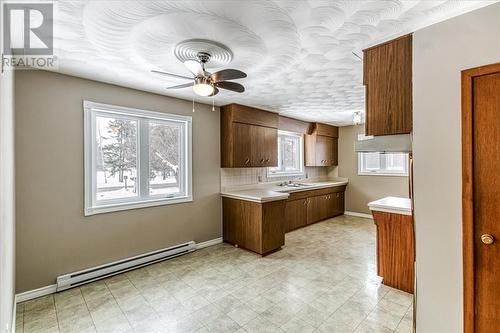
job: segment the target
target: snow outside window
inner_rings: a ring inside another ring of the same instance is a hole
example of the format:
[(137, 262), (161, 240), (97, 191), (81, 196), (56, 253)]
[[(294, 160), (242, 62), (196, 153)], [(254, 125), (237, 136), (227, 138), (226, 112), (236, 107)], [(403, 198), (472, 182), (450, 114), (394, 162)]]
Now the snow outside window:
[(408, 154), (404, 153), (381, 153), (375, 152), (373, 153), (358, 153), (358, 175), (374, 175), (397, 176), (408, 176)]
[(191, 186), (191, 117), (146, 111), (84, 101), (85, 121), (85, 215), (182, 202), (192, 201)]
[(278, 166), (274, 167), (268, 168), (268, 176), (292, 176), (296, 175), (298, 176), (303, 174), (303, 140), (302, 135), (282, 131), (278, 131)]

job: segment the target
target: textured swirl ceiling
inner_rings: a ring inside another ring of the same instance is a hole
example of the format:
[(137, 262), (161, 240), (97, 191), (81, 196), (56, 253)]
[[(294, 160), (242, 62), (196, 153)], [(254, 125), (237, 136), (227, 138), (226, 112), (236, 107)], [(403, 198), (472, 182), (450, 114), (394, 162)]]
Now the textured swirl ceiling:
[[(238, 81), (246, 86), (246, 93), (239, 94), (224, 90), (215, 97), (215, 105), (222, 105), (233, 102), (259, 107), (304, 120), (328, 122), (339, 125), (351, 124), (354, 111), (364, 110), (364, 88), (362, 84), (362, 62), (352, 52), (362, 56), (362, 49), (373, 44), (417, 29), (492, 2), (488, 1), (425, 0), (419, 1), (388, 0), (384, 1), (242, 1), (176, 1), (57, 1), (55, 17), (55, 51), (58, 58), (59, 72), (186, 99), (192, 99), (192, 90), (188, 88), (180, 90), (165, 90), (167, 86), (185, 83), (184, 80), (166, 78), (150, 73), (151, 69), (163, 70), (186, 75), (190, 72), (174, 57), (174, 47), (183, 40), (197, 38), (212, 40), (228, 46), (233, 53), (233, 61), (226, 67), (244, 70), (249, 77)], [(196, 98), (201, 103), (211, 103), (211, 98)], [(207, 70), (212, 72), (219, 69), (208, 65)]]

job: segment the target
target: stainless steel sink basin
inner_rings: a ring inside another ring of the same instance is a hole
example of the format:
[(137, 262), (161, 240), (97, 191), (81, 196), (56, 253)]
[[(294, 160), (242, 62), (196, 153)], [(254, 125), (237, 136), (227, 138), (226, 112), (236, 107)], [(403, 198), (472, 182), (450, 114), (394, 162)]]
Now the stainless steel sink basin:
[(291, 182), (286, 182), (278, 184), (278, 186), (289, 187), (296, 188), (312, 186), (312, 184), (299, 183)]

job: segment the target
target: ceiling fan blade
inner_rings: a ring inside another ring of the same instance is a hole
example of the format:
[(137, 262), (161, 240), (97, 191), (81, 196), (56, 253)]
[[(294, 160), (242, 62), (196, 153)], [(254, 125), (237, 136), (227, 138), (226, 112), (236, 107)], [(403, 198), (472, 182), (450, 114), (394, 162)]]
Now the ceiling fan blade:
[(216, 72), (211, 75), (211, 78), (213, 82), (217, 82), (229, 80), (238, 79), (247, 77), (246, 73), (243, 72), (239, 70), (233, 69), (223, 69), (223, 70)]
[(225, 89), (236, 92), (241, 93), (243, 93), (245, 90), (244, 86), (240, 84), (235, 82), (225, 81), (222, 81), (215, 83), (215, 85), (220, 88)]
[(215, 86), (214, 88), (214, 92), (210, 95), (208, 97), (214, 96), (218, 94), (219, 92), (219, 91)]
[(194, 77), (189, 77), (182, 75), (166, 72), (155, 70), (151, 70), (152, 73), (158, 74), (166, 76), (174, 77), (184, 79), (192, 80), (193, 78)]
[(197, 77), (202, 76), (204, 76), (204, 71), (202, 66), (198, 61), (194, 60), (185, 60), (184, 63), (185, 67)]
[(187, 84), (183, 84), (174, 86), (167, 87), (166, 89), (179, 89), (188, 87), (192, 87), (193, 85), (193, 83), (185, 83)]

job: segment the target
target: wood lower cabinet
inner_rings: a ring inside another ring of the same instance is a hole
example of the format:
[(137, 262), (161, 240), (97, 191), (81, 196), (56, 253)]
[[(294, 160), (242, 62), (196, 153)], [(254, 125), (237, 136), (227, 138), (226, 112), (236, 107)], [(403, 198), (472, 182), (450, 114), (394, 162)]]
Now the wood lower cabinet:
[(223, 198), (223, 239), (227, 242), (263, 255), (279, 249), (284, 245), (285, 223), (285, 210), (286, 200), (274, 201), (266, 203), (260, 203), (230, 198)]
[(307, 225), (307, 199), (300, 199), (298, 200), (292, 200), (287, 202), (286, 205), (285, 217), (286, 223), (285, 231), (288, 232), (302, 227)]
[(377, 230), (377, 274), (382, 277), (384, 284), (404, 291), (412, 294), (414, 290), (414, 273), (415, 251), (413, 223), (413, 216), (376, 211), (372, 211)]
[(344, 196), (345, 186), (316, 190), (296, 192), (291, 194), (286, 204), (286, 225), (285, 229), (287, 232), (314, 223), (336, 216), (344, 214)]

